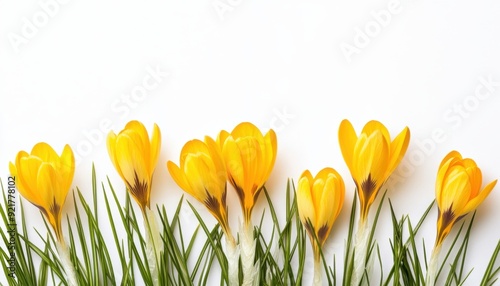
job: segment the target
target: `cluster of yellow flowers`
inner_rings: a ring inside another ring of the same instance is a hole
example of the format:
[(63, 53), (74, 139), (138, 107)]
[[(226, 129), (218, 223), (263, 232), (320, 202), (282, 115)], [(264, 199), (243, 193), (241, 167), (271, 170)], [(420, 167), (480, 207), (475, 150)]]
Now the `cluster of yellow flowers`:
[[(277, 156), (277, 138), (273, 129), (264, 134), (252, 123), (244, 122), (235, 127), (231, 132), (221, 131), (215, 139), (207, 136), (202, 140), (194, 139), (183, 145), (178, 164), (168, 160), (166, 166), (174, 181), (186, 192), (206, 206), (219, 223), (226, 237), (228, 244), (233, 250), (237, 248), (238, 243), (229, 226), (226, 199), (228, 182), (232, 185), (240, 201), (244, 221), (239, 239), (244, 240), (245, 235), (252, 235), (251, 215), (256, 201), (272, 171)], [(369, 121), (358, 136), (349, 120), (342, 120), (338, 131), (340, 150), (356, 186), (360, 207), (358, 232), (362, 232), (366, 227), (370, 208), (384, 184), (403, 158), (410, 142), (410, 130), (406, 127), (392, 140), (387, 128), (379, 121)], [(17, 188), (24, 198), (40, 209), (54, 230), (57, 239), (64, 245), (63, 231), (61, 225), (62, 210), (75, 173), (75, 159), (71, 148), (67, 144), (59, 156), (48, 143), (37, 143), (30, 152), (20, 151), (10, 166), (10, 173), (16, 178)], [(474, 160), (462, 157), (458, 151), (451, 151), (443, 159), (438, 169), (436, 183), (436, 201), (438, 209), (437, 232), (433, 255), (437, 257), (441, 245), (453, 226), (458, 220), (478, 207), (495, 186), (496, 180), (482, 188), (482, 175)], [(151, 207), (150, 196), (154, 170), (158, 162), (161, 145), (161, 135), (159, 127), (155, 124), (150, 138), (144, 125), (138, 121), (131, 121), (117, 134), (110, 132), (107, 139), (108, 152), (114, 166), (144, 215)], [(300, 218), (313, 246), (315, 262), (319, 265), (321, 250), (344, 203), (345, 185), (341, 175), (332, 167), (324, 167), (314, 177), (308, 169), (298, 179), (296, 198)], [(253, 271), (253, 255), (244, 258), (245, 247), (252, 251), (252, 239), (239, 247), (244, 271), (244, 284), (251, 285), (253, 278), (247, 271)], [(318, 286), (321, 274), (317, 274), (315, 280)], [(432, 285), (434, 278), (428, 276), (428, 283)], [(355, 237), (362, 243), (364, 235)], [(251, 261), (245, 267), (245, 260)]]

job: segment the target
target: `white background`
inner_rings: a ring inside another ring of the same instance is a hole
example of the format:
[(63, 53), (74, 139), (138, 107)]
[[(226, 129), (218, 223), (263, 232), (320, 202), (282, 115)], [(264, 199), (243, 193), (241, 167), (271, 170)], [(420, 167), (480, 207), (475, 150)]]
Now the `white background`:
[[(396, 174), (401, 180), (390, 186), (388, 193), (399, 215), (408, 214), (415, 222), (434, 198), (434, 183), (438, 165), (445, 154), (454, 149), (475, 160), (483, 170), (484, 184), (499, 177), (500, 154), (498, 136), (500, 117), (500, 4), (496, 1), (433, 1), (423, 0), (329, 1), (254, 1), (232, 0), (180, 1), (16, 1), (0, 0), (0, 173), (4, 185), (9, 174), (8, 165), (20, 150), (29, 150), (39, 141), (49, 142), (59, 153), (65, 144), (70, 144), (79, 159), (73, 186), (79, 188), (90, 199), (91, 165), (95, 163), (98, 180), (105, 181), (107, 175), (116, 186), (122, 185), (106, 153), (105, 136), (110, 129), (118, 132), (129, 120), (138, 119), (150, 130), (155, 122), (162, 130), (162, 151), (154, 179), (152, 203), (174, 206), (183, 193), (175, 184), (164, 166), (169, 159), (177, 163), (182, 145), (190, 139), (216, 135), (222, 129), (230, 130), (241, 121), (251, 121), (264, 131), (274, 128), (278, 136), (278, 155), (275, 167), (267, 186), (280, 212), (287, 178), (297, 179), (305, 168), (315, 172), (326, 166), (335, 167), (346, 181), (346, 204), (325, 247), (326, 254), (341, 260), (354, 186), (340, 152), (337, 135), (340, 120), (350, 119), (358, 133), (367, 121), (375, 118), (385, 124), (394, 136), (408, 125), (412, 136), (407, 154)], [(467, 266), (475, 268), (466, 285), (476, 284), (500, 235), (498, 224), (500, 191), (497, 187), (480, 208), (473, 231)], [(390, 220), (385, 206), (377, 236), (383, 254), (389, 250)], [(422, 235), (429, 250), (435, 240), (435, 208), (423, 228)], [(238, 201), (230, 193), (230, 220), (235, 230), (240, 214)], [(30, 220), (34, 226), (41, 222), (37, 209), (29, 205)], [(254, 213), (256, 223), (266, 203), (262, 198)], [(68, 198), (63, 212), (73, 216), (72, 199)], [(306, 285), (312, 272), (306, 269)], [(193, 220), (186, 210), (184, 220)]]

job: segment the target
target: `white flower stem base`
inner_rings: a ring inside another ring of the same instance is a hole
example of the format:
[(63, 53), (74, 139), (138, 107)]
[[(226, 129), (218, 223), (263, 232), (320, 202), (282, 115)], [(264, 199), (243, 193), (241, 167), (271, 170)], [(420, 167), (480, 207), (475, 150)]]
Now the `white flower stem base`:
[(427, 271), (426, 280), (426, 286), (434, 286), (436, 278), (438, 266), (438, 257), (441, 250), (441, 245), (437, 246), (435, 246), (432, 253)]
[(238, 286), (239, 284), (239, 259), (240, 253), (238, 247), (235, 243), (234, 239), (230, 239), (226, 238), (226, 257), (228, 261), (228, 285), (231, 286)]
[(57, 241), (57, 249), (59, 256), (60, 260), (66, 275), (68, 285), (71, 286), (78, 286), (77, 279), (76, 281), (76, 276), (73, 264), (71, 261), (69, 253), (66, 245), (64, 241)]
[(360, 220), (358, 228), (355, 239), (354, 251), (355, 249), (354, 258), (354, 267), (353, 276), (351, 281), (351, 285), (359, 286), (362, 281), (364, 282), (361, 285), (367, 285), (367, 279), (362, 279), (365, 272), (365, 270), (368, 274), (370, 268), (371, 268), (368, 262), (367, 264), (367, 260), (369, 233), (370, 235), (368, 222)]
[(258, 285), (258, 281), (259, 269), (254, 265), (256, 243), (253, 237), (253, 227), (251, 223), (243, 223), (240, 228), (240, 249), (241, 259), (243, 271), (243, 281), (242, 286), (247, 286)]
[(321, 286), (322, 284), (322, 277), (321, 260), (319, 259), (315, 259), (314, 268), (313, 286)]
[(155, 286), (159, 284), (158, 277), (158, 270), (160, 263), (160, 255), (162, 250), (162, 246), (161, 239), (156, 220), (154, 213), (147, 207), (144, 214), (144, 226), (146, 234), (146, 251), (148, 262), (151, 272), (152, 279)]

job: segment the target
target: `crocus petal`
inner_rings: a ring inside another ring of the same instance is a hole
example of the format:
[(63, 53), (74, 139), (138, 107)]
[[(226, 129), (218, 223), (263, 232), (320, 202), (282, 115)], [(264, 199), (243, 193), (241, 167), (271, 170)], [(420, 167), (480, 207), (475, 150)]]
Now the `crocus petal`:
[(180, 157), (180, 168), (169, 160), (167, 167), (170, 173), (176, 182), (181, 188), (206, 206), (209, 211), (218, 221), (230, 241), (235, 241), (230, 231), (227, 216), (226, 193), (226, 183), (227, 177), (223, 159), (219, 146), (211, 137), (205, 136), (205, 142), (197, 139), (189, 141), (183, 146)]
[(14, 163), (10, 162), (9, 167), (11, 174), (15, 176), (16, 180), (16, 185), (21, 195), (40, 210), (53, 228), (58, 240), (62, 241), (61, 219), (63, 206), (72, 181), (75, 167), (73, 153), (71, 149), (68, 145), (65, 146), (60, 157), (47, 143), (41, 142), (34, 146), (30, 154), (24, 151), (20, 151), (17, 155)]
[(149, 164), (149, 172), (152, 174), (154, 171), (159, 158), (160, 153), (161, 149), (161, 133), (159, 128), (157, 124), (154, 124), (153, 130), (151, 138), (150, 151), (151, 153), (149, 159), (150, 157)]
[(137, 135), (131, 134), (122, 134), (117, 138), (116, 145), (116, 158), (124, 179), (129, 185), (134, 186), (136, 180), (143, 181), (150, 176), (149, 175), (146, 168), (145, 159), (142, 155), (141, 151), (143, 147), (141, 140)]
[(339, 191), (337, 191), (333, 193), (335, 194), (333, 207), (335, 211), (334, 212), (334, 219), (336, 219), (340, 213), (340, 212), (342, 208), (345, 196), (345, 187), (344, 182), (342, 178), (338, 172), (332, 168), (332, 172), (328, 175), (328, 179), (326, 180), (330, 180), (334, 182), (333, 190), (334, 189)]
[(410, 138), (410, 132), (408, 127), (405, 127), (402, 132), (399, 133), (390, 145), (390, 160), (388, 164), (387, 173), (386, 178), (394, 171), (399, 164), (403, 158), (407, 150), (409, 144)]
[(204, 142), (200, 140), (196, 139), (187, 142), (183, 147), (181, 151), (181, 164), (182, 164), (188, 155), (196, 154), (199, 153), (203, 153), (207, 154), (209, 152), (208, 148)]
[(226, 173), (226, 169), (224, 161), (222, 157), (222, 152), (218, 145), (217, 144), (211, 137), (207, 136), (205, 136), (204, 142), (205, 142), (207, 149), (208, 153), (212, 159), (212, 161), (214, 165), (215, 170), (218, 170), (218, 174), (219, 180), (225, 182), (227, 178)]
[(110, 131), (107, 137), (107, 145), (108, 153), (113, 164), (113, 165), (122, 179), (125, 178), (122, 172), (117, 158), (116, 147), (117, 135), (112, 131)]
[(310, 181), (310, 192), (312, 197), (313, 207), (316, 213), (317, 218), (313, 222), (315, 226), (318, 226), (320, 222), (325, 222), (326, 218), (330, 215), (324, 213), (324, 210), (322, 210), (323, 203), (325, 203), (326, 202), (322, 201), (324, 192), (326, 188), (325, 189), (325, 185), (326, 181), (322, 178), (320, 178), (316, 177), (311, 183)]
[(222, 155), (224, 159), (229, 180), (237, 192), (245, 218), (245, 224), (248, 225), (253, 207), (265, 183), (268, 179), (275, 162), (277, 147), (276, 137), (275, 132), (271, 130), (264, 136), (260, 130), (254, 125), (248, 122), (242, 122), (235, 127), (231, 133), (228, 133), (224, 130), (220, 132), (217, 141), (218, 145), (222, 147)]
[(189, 182), (183, 171), (174, 163), (172, 161), (168, 161), (167, 163), (167, 167), (170, 174), (179, 187), (180, 187), (185, 191), (190, 194), (194, 196), (194, 193), (190, 186)]
[(358, 138), (352, 125), (348, 120), (344, 119), (341, 123), (339, 129), (339, 143), (342, 154), (345, 161), (352, 174), (353, 171), (353, 154), (356, 143)]
[(438, 175), (437, 175), (435, 187), (436, 193), (436, 201), (438, 205), (444, 205), (443, 198), (443, 191), (442, 193), (445, 178), (449, 168), (452, 161), (452, 159), (450, 159), (444, 158), (448, 160), (447, 161), (443, 160), (440, 167), (438, 171)]
[(353, 161), (354, 170), (357, 178), (364, 180), (370, 175), (373, 181), (381, 184), (384, 180), (385, 172), (387, 164), (387, 160), (389, 155), (387, 143), (380, 132), (374, 132), (368, 138), (363, 134), (359, 139), (355, 147), (354, 151), (357, 155)]
[(216, 139), (216, 142), (219, 146), (221, 150), (223, 149), (225, 142), (228, 138), (230, 135), (227, 131), (223, 130), (221, 130), (218, 135)]
[(243, 185), (242, 187), (245, 192), (245, 196), (252, 198), (253, 196), (253, 192), (255, 191), (253, 186), (258, 184), (256, 177), (259, 170), (255, 166), (261, 166), (260, 162), (262, 159), (260, 150), (260, 146), (259, 142), (255, 138), (249, 137), (244, 137), (236, 139), (237, 153), (241, 158), (243, 173)]
[(43, 193), (37, 189), (38, 173), (40, 168), (43, 163), (38, 157), (31, 156), (27, 157), (23, 156), (24, 157), (19, 158), (17, 165), (18, 176), (16, 176), (16, 180), (18, 180), (17, 186), (19, 191), (27, 200), (36, 205), (44, 205)]
[(277, 155), (277, 138), (275, 133), (272, 129), (264, 136), (264, 142), (265, 146), (261, 146), (261, 148), (264, 152), (264, 167), (265, 169), (261, 172), (260, 176), (257, 180), (263, 184), (267, 181), (274, 166)]
[(330, 190), (334, 190), (335, 185), (334, 181), (331, 177), (324, 180), (317, 180), (315, 183), (315, 187), (317, 182), (321, 181), (322, 189), (321, 193), (316, 195), (320, 195), (316, 199), (315, 205), (318, 212), (316, 224), (318, 227), (325, 226), (329, 229), (325, 234), (326, 235), (325, 240), (328, 235), (335, 219), (336, 210), (335, 203), (335, 192)]
[(495, 186), (497, 182), (497, 180), (493, 180), (495, 181), (490, 182), (479, 194), (468, 202), (459, 215), (461, 216), (466, 214), (474, 210), (483, 202), (493, 189)]
[(315, 208), (313, 203), (313, 199), (311, 195), (311, 189), (310, 182), (307, 176), (305, 176), (300, 179), (298, 183), (297, 194), (297, 205), (302, 223), (306, 225), (309, 221), (313, 224), (316, 220)]
[(454, 169), (446, 179), (443, 186), (442, 193), (442, 206), (446, 209), (452, 207), (454, 209), (458, 209), (462, 208), (470, 197), (470, 182), (468, 181), (468, 177), (461, 167), (459, 168), (455, 167)]
[(208, 159), (202, 152), (197, 154), (191, 154), (186, 157), (184, 168), (185, 173), (190, 175), (188, 181), (193, 191), (194, 195), (198, 200), (203, 201), (207, 198), (207, 189), (212, 190), (216, 189), (217, 187), (213, 182), (211, 175), (211, 173), (214, 168), (209, 165)]
[(256, 126), (249, 122), (242, 122), (235, 127), (231, 133), (231, 134), (234, 138), (247, 137), (252, 137), (258, 140), (259, 141), (263, 141), (263, 136), (261, 132)]
[(117, 134), (111, 131), (108, 135), (107, 142), (108, 153), (113, 164), (118, 173), (127, 186), (128, 190), (144, 212), (146, 207), (150, 208), (150, 195), (153, 175), (159, 156), (161, 144), (161, 134), (158, 126), (154, 123), (151, 139), (144, 125), (140, 121), (132, 120), (126, 124), (124, 129)]
[(64, 197), (60, 196), (57, 192), (61, 189), (61, 181), (52, 165), (48, 163), (43, 163), (40, 167), (38, 171), (37, 189), (43, 196), (44, 206), (48, 206), (47, 211), (53, 213), (53, 210), (50, 210), (54, 207), (57, 208), (61, 208), (63, 201), (65, 198), (65, 190), (64, 193)]
[(409, 129), (406, 127), (392, 142), (389, 133), (386, 127), (381, 123), (374, 120), (367, 122), (358, 137), (351, 123), (347, 120), (343, 120), (340, 125), (339, 130), (339, 142), (343, 158), (347, 166), (356, 185), (360, 202), (361, 220), (366, 220), (370, 206), (374, 201), (380, 189), (401, 161), (407, 149), (409, 142)]
[(331, 231), (334, 222), (342, 207), (345, 190), (343, 181), (339, 174), (332, 168), (324, 168), (313, 178), (311, 174), (308, 170), (304, 171), (299, 179), (296, 196), (298, 210), (300, 219), (306, 230), (313, 246), (315, 259), (319, 259), (320, 248), (323, 246)]
[(64, 182), (62, 188), (62, 189), (69, 190), (71, 186), (73, 180), (75, 169), (75, 160), (73, 152), (69, 145), (65, 145), (65, 146), (62, 153), (61, 152), (60, 162), (60, 166), (59, 173)]
[(471, 185), (471, 191), (472, 189), (471, 197), (473, 197), (477, 196), (479, 191), (481, 190), (482, 182), (482, 173), (480, 169), (478, 168), (473, 160), (467, 158), (465, 159), (464, 159), (462, 163), (464, 167), (464, 169), (467, 174), (469, 178), (468, 178)]
[(241, 192), (243, 191), (245, 176), (242, 157), (239, 151), (240, 150), (236, 144), (236, 143), (232, 137), (228, 137), (226, 141), (222, 150), (222, 153), (225, 158), (226, 166), (231, 183), (234, 184), (237, 191), (241, 190)]
[(451, 230), (453, 226), (459, 218), (474, 210), (482, 203), (492, 190), (496, 184), (496, 180), (490, 183), (481, 191), (482, 179), (482, 175), (481, 171), (473, 160), (469, 158), (463, 158), (459, 152), (455, 151), (450, 151), (443, 159), (440, 164), (436, 181), (436, 202), (439, 210), (437, 224), (436, 248), (442, 243)]
[(31, 155), (35, 156), (39, 158), (44, 162), (57, 162), (59, 161), (59, 157), (57, 153), (55, 152), (51, 146), (44, 142), (39, 142), (41, 143), (38, 143), (32, 148)]
[(138, 121), (134, 120), (133, 120), (129, 122), (128, 122), (125, 127), (123, 131), (120, 133), (127, 133), (131, 135), (129, 136), (134, 136), (135, 143), (140, 149), (143, 155), (142, 157), (146, 158), (150, 158), (151, 155), (150, 144), (148, 133), (144, 125)]

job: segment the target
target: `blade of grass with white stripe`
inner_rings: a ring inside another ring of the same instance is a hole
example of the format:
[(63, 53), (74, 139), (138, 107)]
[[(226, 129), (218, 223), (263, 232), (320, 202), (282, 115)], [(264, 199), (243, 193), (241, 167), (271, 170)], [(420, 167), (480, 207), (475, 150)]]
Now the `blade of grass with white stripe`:
[[(267, 244), (261, 232), (263, 217), (257, 231), (259, 239), (258, 248), (259, 258), (263, 261), (262, 268), (266, 270), (261, 272), (261, 285), (302, 285), (302, 280), (306, 255), (306, 234), (299, 217), (297, 207), (295, 195), (295, 188), (292, 180), (288, 180), (286, 189), (285, 200), (285, 223), (283, 228), (281, 228), (275, 208), (266, 189), (264, 191), (268, 204), (273, 223), (272, 240)], [(297, 264), (296, 269), (291, 266)], [(274, 237), (278, 234), (277, 239)]]
[[(111, 192), (112, 198), (119, 215), (121, 222), (120, 226), (115, 225), (113, 218), (113, 213), (109, 202), (109, 198), (103, 185), (104, 196), (109, 219), (110, 219), (113, 236), (120, 260), (123, 273), (121, 285), (134, 285), (139, 282), (153, 286), (153, 277), (152, 277), (147, 257), (145, 237), (142, 233), (143, 229), (138, 225), (143, 225), (138, 220), (129, 193), (125, 191), (125, 201), (124, 206), (121, 205), (117, 196), (116, 191), (107, 177), (108, 186)], [(126, 234), (125, 240), (120, 239), (119, 231), (118, 227), (122, 227)], [(139, 281), (135, 271), (138, 270), (141, 278)]]
[(352, 199), (350, 217), (348, 230), (348, 234), (345, 245), (345, 249), (344, 264), (342, 285), (352, 285), (352, 277), (354, 270), (354, 262), (355, 250), (353, 249), (354, 239), (354, 229), (356, 216), (357, 202), (357, 192), (354, 192), (353, 201)]
[[(470, 235), (475, 216), (475, 212), (474, 212), (466, 230), (465, 234), (462, 240), (459, 248), (452, 261), (445, 284), (446, 285), (463, 285), (469, 276), (472, 271), (472, 269), (465, 273), (464, 270), (467, 253), (468, 246), (470, 239)], [(453, 245), (448, 252), (447, 257), (452, 253)], [(442, 263), (441, 269), (442, 269), (447, 259)], [(458, 237), (461, 231), (459, 231)]]
[(497, 244), (495, 249), (492, 254), (482, 279), (480, 286), (490, 286), (494, 284), (498, 279), (497, 275), (499, 274), (500, 270), (500, 266), (495, 266), (500, 250), (500, 240)]
[[(132, 256), (127, 260), (128, 255), (125, 249), (124, 243), (123, 239), (120, 239), (115, 223), (112, 212), (107, 192), (103, 183), (101, 183), (107, 213), (110, 224), (114, 242), (117, 250), (122, 272), (122, 276), (121, 280), (120, 285), (135, 285), (134, 273), (132, 269)], [(108, 184), (114, 200), (118, 207), (118, 211), (123, 224), (124, 222), (124, 214), (122, 209), (119, 205), (117, 196), (108, 178)]]
[[(177, 281), (178, 285), (186, 285), (190, 286), (193, 285), (193, 281), (189, 271), (187, 259), (188, 261), (191, 246), (189, 246), (187, 252), (184, 242), (184, 238), (182, 232), (182, 226), (179, 220), (179, 215), (183, 200), (182, 197), (178, 204), (176, 211), (173, 216), (170, 223), (164, 206), (162, 207), (160, 215), (160, 220), (164, 230), (163, 235), (164, 251), (170, 256), (172, 265), (174, 266), (177, 273)], [(178, 228), (179, 239), (174, 236), (174, 228)], [(195, 231), (189, 245), (191, 245), (194, 241), (197, 231)], [(178, 241), (178, 239), (180, 242), (180, 247)]]
[[(212, 230), (210, 231), (199, 213), (193, 205), (188, 201), (187, 202), (198, 221), (199, 225), (204, 232), (207, 238), (205, 244), (205, 245), (209, 245), (214, 253), (213, 255), (216, 257), (219, 263), (221, 274), (220, 285), (227, 285), (228, 281), (228, 263), (223, 249), (221, 240), (222, 238), (222, 232), (220, 229), (220, 225), (216, 224)], [(241, 276), (240, 279), (241, 282)]]
[[(435, 202), (433, 201), (424, 212), (414, 228), (408, 215), (404, 215), (398, 220), (395, 213), (391, 202), (390, 201), (392, 224), (393, 222), (393, 238), (391, 241), (391, 247), (393, 254), (393, 264), (383, 286), (392, 285), (425, 285), (425, 275), (428, 270), (426, 250), (424, 240), (422, 240), (422, 246), (423, 260), (420, 256), (416, 240), (416, 236), (423, 223), (427, 217)], [(446, 282), (442, 285), (463, 285), (472, 271), (465, 273), (465, 262), (470, 233), (472, 227), (474, 216), (473, 216), (467, 227), (463, 238), (460, 238), (465, 226), (465, 222), (461, 225), (449, 247), (444, 258), (441, 263), (437, 273), (436, 280), (446, 269), (447, 273)], [(407, 228), (408, 234), (408, 238), (404, 240), (405, 225)], [(459, 250), (454, 251), (456, 245), (459, 246)], [(447, 268), (449, 258), (452, 260)]]
[[(393, 264), (385, 281), (383, 284), (385, 286), (392, 282), (392, 285), (423, 285), (425, 282), (425, 275), (421, 265), (423, 265), (419, 258), (415, 240), (415, 238), (421, 226), (434, 204), (434, 202), (431, 203), (419, 220), (415, 227), (412, 226), (410, 218), (406, 215), (403, 215), (398, 221), (391, 201), (389, 200), (393, 230), (393, 237), (390, 241), (391, 247), (393, 254)], [(405, 240), (403, 239), (406, 226), (408, 229), (408, 238)]]

